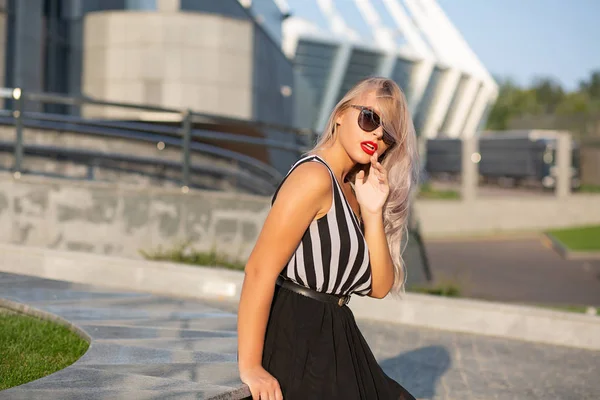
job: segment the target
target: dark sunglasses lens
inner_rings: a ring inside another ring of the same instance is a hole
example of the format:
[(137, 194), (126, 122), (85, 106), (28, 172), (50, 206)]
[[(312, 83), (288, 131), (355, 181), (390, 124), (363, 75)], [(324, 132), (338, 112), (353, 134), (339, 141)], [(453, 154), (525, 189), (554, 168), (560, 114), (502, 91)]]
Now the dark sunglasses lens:
[(367, 132), (371, 132), (379, 127), (379, 116), (371, 111), (372, 110), (364, 109), (360, 113), (358, 122), (361, 129)]
[(387, 132), (383, 130), (383, 134), (382, 139), (385, 144), (389, 147), (393, 146), (396, 142), (395, 138)]

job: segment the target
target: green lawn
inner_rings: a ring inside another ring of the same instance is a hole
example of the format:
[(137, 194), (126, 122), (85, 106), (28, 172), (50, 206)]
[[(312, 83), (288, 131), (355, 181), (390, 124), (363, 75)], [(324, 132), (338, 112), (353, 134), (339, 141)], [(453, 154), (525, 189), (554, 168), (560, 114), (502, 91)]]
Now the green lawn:
[(596, 185), (587, 185), (583, 184), (579, 189), (579, 192), (588, 193), (600, 193), (600, 186)]
[(443, 283), (439, 284), (423, 286), (418, 286), (408, 287), (405, 291), (410, 292), (419, 293), (447, 297), (461, 297), (461, 292), (460, 288), (457, 284), (451, 283)]
[(231, 260), (224, 256), (214, 251), (198, 251), (189, 247), (188, 244), (181, 244), (165, 250), (161, 248), (153, 251), (148, 251), (140, 250), (140, 253), (145, 259), (155, 261), (165, 261), (199, 266), (218, 267), (242, 271), (245, 269), (245, 263), (241, 261)]
[(552, 230), (548, 232), (561, 242), (565, 246), (570, 250), (581, 251), (600, 251), (600, 225), (595, 226), (588, 226), (556, 230)]
[(420, 186), (418, 194), (418, 198), (423, 199), (453, 200), (460, 199), (460, 193), (454, 190), (441, 190), (433, 188), (430, 184), (424, 184)]
[[(587, 313), (589, 307), (585, 306), (580, 306), (574, 305), (572, 306), (544, 306), (542, 307), (553, 309), (558, 311), (562, 311), (578, 313)], [(600, 308), (594, 308), (595, 310), (595, 315), (599, 315), (600, 317)]]
[(23, 384), (45, 376), (64, 368), (73, 363), (83, 355), (88, 348), (89, 344), (69, 329), (53, 322), (47, 321), (24, 315), (4, 312), (0, 309), (0, 390)]

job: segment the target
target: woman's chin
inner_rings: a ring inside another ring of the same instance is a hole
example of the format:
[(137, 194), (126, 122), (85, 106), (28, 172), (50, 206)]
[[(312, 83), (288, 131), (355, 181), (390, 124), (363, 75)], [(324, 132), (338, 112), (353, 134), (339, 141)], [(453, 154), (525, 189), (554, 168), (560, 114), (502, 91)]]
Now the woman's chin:
[(371, 155), (368, 154), (361, 149), (360, 148), (354, 151), (347, 151), (348, 156), (356, 163), (359, 164), (369, 164), (371, 159)]
[(371, 155), (368, 154), (363, 151), (361, 151), (357, 157), (357, 161), (355, 162), (362, 164), (369, 164), (371, 159)]

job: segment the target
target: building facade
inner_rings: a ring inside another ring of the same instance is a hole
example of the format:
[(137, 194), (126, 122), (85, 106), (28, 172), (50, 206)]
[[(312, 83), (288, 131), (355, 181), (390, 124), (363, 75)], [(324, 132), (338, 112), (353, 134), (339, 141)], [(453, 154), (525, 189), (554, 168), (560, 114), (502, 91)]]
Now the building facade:
[[(0, 54), (5, 59), (0, 65), (0, 78), (6, 87), (18, 87), (32, 91), (81, 94), (108, 101), (139, 103), (174, 108), (187, 108), (215, 115), (322, 130), (329, 114), (346, 90), (363, 77), (377, 75), (389, 77), (398, 83), (406, 94), (418, 134), (429, 138), (440, 136), (456, 137), (473, 135), (485, 121), (487, 112), (497, 96), (497, 85), (434, 0), (0, 0)], [(134, 119), (138, 116), (130, 111), (90, 108), (83, 110), (89, 117)], [(47, 110), (61, 112), (60, 106), (47, 106)]]
[[(320, 132), (325, 125), (330, 111), (352, 85), (361, 78), (372, 75), (389, 77), (399, 84), (406, 94), (418, 134), (430, 138), (441, 136), (458, 137), (474, 135), (486, 120), (487, 113), (497, 97), (497, 85), (435, 0), (275, 0), (286, 17), (283, 23), (282, 46), (288, 57), (293, 60), (297, 78), (297, 121), (313, 121), (313, 128)], [(312, 99), (314, 106), (308, 107), (302, 96)], [(298, 85), (304, 85), (300, 94)]]
[[(1, 77), (6, 87), (20, 87), (24, 90), (86, 95), (101, 100), (147, 104), (172, 108), (188, 108), (208, 114), (287, 125), (291, 125), (293, 118), (293, 70), (291, 61), (284, 55), (279, 42), (254, 19), (250, 10), (236, 0), (8, 0), (0, 3), (0, 27), (3, 34), (5, 72)], [(108, 118), (136, 118), (135, 113), (119, 110), (91, 108), (84, 110), (88, 116)], [(279, 9), (271, 2), (277, 16), (281, 15)]]

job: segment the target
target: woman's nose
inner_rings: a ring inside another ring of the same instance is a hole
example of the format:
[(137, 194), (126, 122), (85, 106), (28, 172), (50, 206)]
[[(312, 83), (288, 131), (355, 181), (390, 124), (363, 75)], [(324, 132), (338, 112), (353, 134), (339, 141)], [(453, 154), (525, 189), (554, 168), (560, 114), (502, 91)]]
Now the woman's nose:
[(376, 139), (380, 139), (383, 135), (383, 128), (380, 126), (373, 131), (372, 132)]

